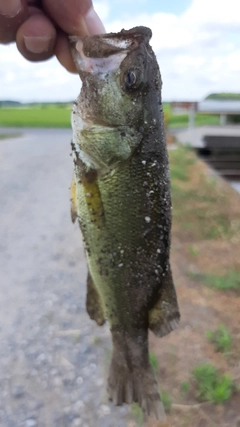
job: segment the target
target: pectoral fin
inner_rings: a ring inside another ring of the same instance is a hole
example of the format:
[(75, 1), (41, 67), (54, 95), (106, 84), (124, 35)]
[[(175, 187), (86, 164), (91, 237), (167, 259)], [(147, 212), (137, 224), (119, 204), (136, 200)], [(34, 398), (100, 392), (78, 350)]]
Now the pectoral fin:
[(172, 331), (177, 328), (179, 322), (180, 316), (175, 288), (174, 285), (171, 271), (169, 266), (169, 270), (163, 278), (162, 284), (159, 293), (158, 298), (153, 308), (149, 312), (149, 327), (156, 336), (161, 337), (166, 335)]
[(89, 272), (88, 271), (87, 284), (87, 293), (86, 306), (89, 317), (93, 320), (95, 320), (98, 325), (101, 326), (105, 323), (105, 318), (101, 300), (100, 296), (95, 286), (91, 276)]
[(71, 217), (73, 224), (76, 221), (77, 217), (77, 201), (76, 188), (76, 184), (74, 179), (73, 177), (71, 184), (70, 190), (71, 194)]
[(101, 194), (99, 189), (98, 182), (97, 180), (93, 181), (89, 181), (86, 177), (82, 177), (82, 183), (83, 187), (88, 210), (90, 221), (100, 228), (103, 225), (104, 221), (104, 210), (101, 198)]

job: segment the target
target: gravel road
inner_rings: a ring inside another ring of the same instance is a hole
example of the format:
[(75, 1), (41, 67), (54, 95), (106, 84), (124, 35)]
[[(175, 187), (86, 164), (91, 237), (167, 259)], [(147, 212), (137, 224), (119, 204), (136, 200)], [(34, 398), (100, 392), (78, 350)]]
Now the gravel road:
[[(111, 349), (110, 337), (108, 326), (99, 329), (88, 317), (85, 311), (85, 292), (86, 266), (78, 224), (73, 225), (70, 219), (69, 196), (69, 188), (72, 176), (72, 161), (70, 155), (71, 130), (37, 130), (23, 129), (21, 137), (0, 141), (0, 279), (0, 427), (70, 427), (74, 426), (97, 427), (123, 427), (136, 425), (129, 415), (127, 406), (116, 408), (108, 404), (106, 389), (106, 379)], [(0, 129), (4, 134), (7, 129)]]

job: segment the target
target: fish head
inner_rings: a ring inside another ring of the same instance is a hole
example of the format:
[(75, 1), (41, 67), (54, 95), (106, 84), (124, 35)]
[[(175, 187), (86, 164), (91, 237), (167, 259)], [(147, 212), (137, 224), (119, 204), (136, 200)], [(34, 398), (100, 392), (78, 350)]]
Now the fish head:
[[(103, 128), (111, 131), (111, 143), (108, 139), (107, 144), (119, 145), (117, 129), (124, 135), (128, 135), (130, 141), (122, 151), (126, 159), (131, 153), (132, 149), (138, 145), (144, 131), (144, 123), (147, 123), (146, 116), (151, 108), (149, 97), (156, 89), (156, 81), (159, 86), (160, 81), (158, 68), (155, 56), (149, 44), (152, 33), (150, 29), (143, 27), (137, 27), (130, 30), (123, 30), (118, 33), (113, 33), (83, 37), (70, 37), (72, 52), (76, 67), (82, 81), (82, 86), (80, 94), (73, 107), (72, 120), (73, 133), (82, 150), (89, 151), (84, 148), (83, 133), (91, 129), (91, 136), (102, 132)], [(157, 69), (157, 79), (154, 73)]]

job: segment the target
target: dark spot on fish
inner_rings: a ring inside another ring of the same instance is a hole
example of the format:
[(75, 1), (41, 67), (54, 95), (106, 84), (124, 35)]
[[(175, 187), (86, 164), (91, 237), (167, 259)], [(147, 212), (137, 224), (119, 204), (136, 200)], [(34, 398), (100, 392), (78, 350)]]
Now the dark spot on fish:
[(127, 136), (125, 135), (127, 134), (123, 131), (119, 134), (123, 137)]

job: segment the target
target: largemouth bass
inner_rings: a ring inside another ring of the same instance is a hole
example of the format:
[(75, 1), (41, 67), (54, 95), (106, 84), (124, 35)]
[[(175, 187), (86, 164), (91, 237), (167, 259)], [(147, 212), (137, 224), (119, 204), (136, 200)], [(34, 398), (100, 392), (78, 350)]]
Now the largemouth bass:
[(109, 397), (116, 404), (138, 402), (147, 415), (161, 420), (164, 413), (156, 380), (149, 361), (148, 344), (148, 328), (161, 338), (177, 327), (179, 319), (178, 305), (169, 261), (171, 218), (171, 200), (168, 158), (165, 141), (161, 95), (161, 78), (156, 58), (149, 44), (151, 30), (144, 27), (137, 27), (127, 31), (81, 38), (71, 37), (72, 53), (82, 81), (81, 93), (74, 104), (72, 113), (74, 174), (74, 182), (72, 188), (72, 217), (78, 219), (83, 237), (89, 272), (87, 280), (87, 310), (91, 318), (101, 325), (108, 319), (112, 335), (113, 351), (108, 382)]

